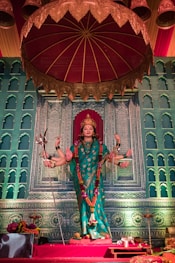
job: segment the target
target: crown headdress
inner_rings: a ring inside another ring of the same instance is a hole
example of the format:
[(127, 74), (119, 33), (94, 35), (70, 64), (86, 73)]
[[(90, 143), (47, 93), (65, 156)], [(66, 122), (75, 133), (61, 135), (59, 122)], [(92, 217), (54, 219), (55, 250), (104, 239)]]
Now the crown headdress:
[(91, 125), (95, 128), (96, 128), (96, 124), (95, 120), (91, 118), (89, 114), (87, 114), (85, 119), (81, 122), (81, 128), (82, 128), (86, 125)]

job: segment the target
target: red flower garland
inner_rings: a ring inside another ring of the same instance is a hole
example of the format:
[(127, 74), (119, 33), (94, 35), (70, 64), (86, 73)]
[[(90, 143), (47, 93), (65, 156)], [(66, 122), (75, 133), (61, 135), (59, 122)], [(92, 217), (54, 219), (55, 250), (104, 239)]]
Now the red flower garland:
[[(78, 146), (79, 145), (75, 144), (75, 148), (74, 157), (75, 157), (76, 165), (77, 174), (79, 182), (81, 193), (82, 198), (84, 199), (90, 208), (91, 213), (95, 212), (94, 211), (95, 206), (97, 199), (98, 194), (98, 190), (100, 179), (101, 170), (102, 166), (101, 161), (100, 162), (99, 160), (96, 176), (96, 178), (94, 190), (94, 195), (91, 201), (86, 192), (84, 184), (80, 170), (79, 159), (78, 150)], [(101, 152), (102, 150), (101, 145), (102, 147), (102, 143), (100, 143), (100, 152)], [(101, 157), (102, 154), (100, 153), (100, 157)], [(101, 158), (98, 159), (102, 160), (101, 159)]]

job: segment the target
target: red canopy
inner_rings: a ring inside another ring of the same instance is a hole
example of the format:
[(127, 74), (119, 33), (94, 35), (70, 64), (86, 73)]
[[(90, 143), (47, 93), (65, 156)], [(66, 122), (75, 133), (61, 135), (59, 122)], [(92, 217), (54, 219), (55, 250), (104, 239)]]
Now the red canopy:
[(37, 10), (27, 21), (23, 27), (21, 36), (22, 42), (22, 56), (24, 67), (28, 77), (32, 77), (36, 86), (43, 86), (46, 91), (54, 90), (60, 98), (65, 92), (71, 99), (78, 94), (85, 100), (91, 95), (98, 99), (104, 94), (110, 98), (117, 92), (123, 94), (126, 89), (133, 89), (136, 78), (141, 80), (145, 72), (148, 73), (150, 63), (152, 62), (152, 51), (149, 43), (149, 39), (145, 25), (139, 17), (128, 8), (111, 0), (66, 0), (58, 0), (45, 5)]

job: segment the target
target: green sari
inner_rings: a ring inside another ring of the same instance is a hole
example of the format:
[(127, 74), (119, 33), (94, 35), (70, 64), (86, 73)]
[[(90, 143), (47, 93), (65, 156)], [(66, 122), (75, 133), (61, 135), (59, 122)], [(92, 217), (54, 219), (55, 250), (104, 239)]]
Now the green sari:
[[(104, 211), (104, 204), (105, 198), (103, 182), (102, 174), (100, 174), (100, 179), (98, 185), (98, 190), (97, 199), (95, 205), (93, 216), (96, 222), (97, 223), (90, 225), (89, 221), (92, 216), (92, 211), (90, 211), (90, 207), (87, 203), (85, 199), (82, 195), (82, 193), (78, 177), (76, 166), (76, 160), (74, 157), (70, 163), (70, 169), (74, 184), (74, 187), (76, 192), (80, 214), (80, 219), (82, 234), (82, 236), (89, 234), (92, 239), (96, 239), (104, 237), (107, 234), (111, 236), (109, 225)], [(87, 195), (91, 201), (94, 195), (94, 190), (97, 183), (96, 176), (97, 178), (97, 171), (99, 160), (99, 149), (100, 145), (98, 140), (94, 139), (93, 143), (80, 143), (78, 146), (78, 160), (79, 166), (84, 188)], [(109, 150), (107, 148), (103, 143), (102, 152), (102, 158), (109, 154)], [(70, 149), (75, 155), (75, 147), (74, 145)]]

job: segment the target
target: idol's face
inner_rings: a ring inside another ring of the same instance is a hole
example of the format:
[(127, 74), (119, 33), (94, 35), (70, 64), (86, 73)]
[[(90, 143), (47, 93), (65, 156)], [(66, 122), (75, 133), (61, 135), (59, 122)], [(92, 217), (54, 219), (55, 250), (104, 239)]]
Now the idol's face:
[(92, 137), (94, 133), (94, 129), (93, 126), (88, 124), (89, 125), (85, 125), (83, 128), (83, 136), (86, 137)]

